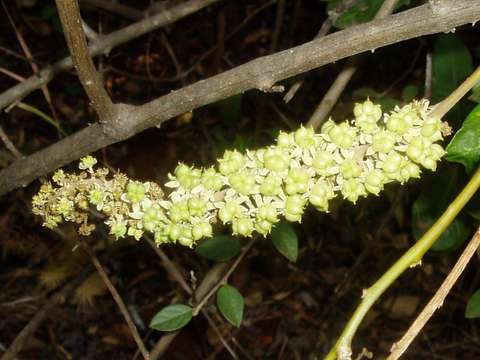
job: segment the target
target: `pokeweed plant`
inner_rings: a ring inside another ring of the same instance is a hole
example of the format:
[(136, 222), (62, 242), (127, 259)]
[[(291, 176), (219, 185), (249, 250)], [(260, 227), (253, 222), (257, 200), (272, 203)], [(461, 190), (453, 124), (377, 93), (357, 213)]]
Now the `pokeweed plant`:
[(52, 177), (52, 182), (44, 183), (32, 201), (34, 213), (44, 218), (44, 227), (53, 228), (63, 221), (78, 223), (80, 235), (89, 235), (95, 226), (89, 222), (90, 206), (104, 214), (111, 234), (118, 239), (129, 235), (139, 240), (145, 232), (153, 233), (156, 244), (176, 243), (193, 248), (200, 240), (213, 236), (213, 224), (219, 222), (230, 225), (233, 235), (250, 237), (256, 232), (266, 237), (281, 217), (291, 222), (300, 222), (308, 203), (321, 212), (328, 212), (330, 201), (338, 195), (355, 204), (359, 198), (372, 194), (378, 196), (386, 184), (392, 182), (406, 183), (410, 178), (419, 178), (423, 167), (434, 171), (445, 152), (439, 142), (450, 128), (438, 118), (429, 116), (429, 104), (427, 100), (415, 101), (384, 114), (380, 106), (368, 100), (354, 105), (354, 120), (336, 123), (330, 119), (322, 127), (320, 133), (315, 133), (313, 129), (301, 127), (293, 133), (280, 132), (275, 145), (243, 153), (227, 150), (215, 167), (200, 169), (180, 163), (164, 186), (172, 190), (166, 199), (160, 186), (152, 182), (139, 182), (119, 173), (110, 176), (106, 168), (94, 168), (98, 160), (90, 156), (82, 158), (79, 165), (80, 174), (68, 174), (59, 169)]

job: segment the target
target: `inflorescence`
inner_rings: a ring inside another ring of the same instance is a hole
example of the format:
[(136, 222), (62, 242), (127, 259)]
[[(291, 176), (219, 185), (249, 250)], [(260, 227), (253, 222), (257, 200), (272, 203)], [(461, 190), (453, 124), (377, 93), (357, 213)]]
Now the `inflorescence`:
[(445, 152), (437, 142), (442, 140), (443, 123), (438, 119), (428, 117), (428, 101), (422, 100), (397, 108), (389, 114), (382, 114), (381, 107), (368, 100), (354, 106), (354, 120), (337, 124), (328, 119), (317, 135), (311, 128), (301, 127), (293, 133), (280, 132), (276, 144), (243, 154), (237, 151), (226, 151), (216, 167), (199, 169), (180, 163), (164, 186), (173, 189), (166, 199), (161, 188), (156, 183), (135, 181), (120, 173), (109, 176), (106, 168), (93, 169), (97, 160), (89, 155), (80, 160), (81, 174), (67, 174), (59, 169), (52, 177), (53, 183), (43, 184), (38, 194), (33, 197), (33, 212), (44, 217), (44, 226), (53, 228), (63, 221), (71, 221), (79, 224), (79, 234), (89, 235), (95, 226), (87, 221), (92, 207), (104, 214), (111, 233), (118, 239), (128, 235), (140, 239), (145, 231), (153, 233), (157, 244), (172, 242), (192, 247), (200, 239), (212, 236), (212, 225), (219, 220), (225, 224), (230, 224), (234, 235), (251, 236), (254, 231), (266, 236), (281, 216), (292, 222), (300, 222), (308, 202), (320, 211), (328, 212), (330, 200), (339, 195), (353, 203), (369, 194), (378, 195), (387, 183), (396, 181), (403, 184), (411, 178), (419, 178), (422, 167), (434, 171), (438, 162)]

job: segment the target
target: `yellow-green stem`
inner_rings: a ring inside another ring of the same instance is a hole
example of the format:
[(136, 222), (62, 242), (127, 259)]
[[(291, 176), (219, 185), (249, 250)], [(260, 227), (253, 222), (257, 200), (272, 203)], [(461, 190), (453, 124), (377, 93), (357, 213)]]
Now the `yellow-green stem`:
[[(350, 319), (336, 343), (325, 358), (327, 360), (335, 360), (337, 355), (348, 354), (351, 350), (351, 343), (354, 335), (364, 317), (371, 307), (389, 286), (408, 268), (418, 263), (430, 248), (456, 217), (480, 186), (480, 167), (461, 192), (429, 230), (376, 282), (364, 292), (363, 299)], [(340, 355), (339, 359), (343, 359)]]
[(433, 117), (441, 119), (462, 97), (480, 81), (480, 65), (465, 81), (446, 98), (436, 105), (429, 115)]

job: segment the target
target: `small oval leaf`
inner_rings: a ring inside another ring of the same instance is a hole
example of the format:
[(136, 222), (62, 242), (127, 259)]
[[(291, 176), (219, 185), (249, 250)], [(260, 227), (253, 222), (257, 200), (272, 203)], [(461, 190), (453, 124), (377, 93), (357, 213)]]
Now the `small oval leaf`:
[(179, 329), (186, 325), (192, 318), (193, 315), (191, 307), (183, 304), (173, 304), (167, 306), (162, 309), (154, 316), (149, 325), (150, 328), (161, 331), (174, 331)]
[(296, 233), (291, 223), (283, 221), (277, 224), (272, 231), (272, 241), (276, 249), (284, 256), (289, 260), (296, 263), (298, 256), (298, 238)]
[(469, 319), (476, 318), (480, 317), (480, 290), (477, 290), (470, 298), (467, 304), (465, 312), (465, 317)]
[(237, 255), (240, 251), (240, 244), (237, 238), (231, 236), (225, 235), (220, 235), (204, 240), (196, 249), (196, 253), (201, 256), (210, 260), (219, 261), (225, 261), (229, 260)]
[(446, 149), (447, 152), (446, 159), (452, 162), (457, 162), (463, 164), (468, 172), (471, 172), (478, 163), (480, 159), (480, 103), (472, 110), (465, 120), (461, 128), (456, 133), (448, 145)]
[(217, 305), (220, 311), (225, 318), (234, 326), (239, 327), (242, 321), (243, 317), (244, 305), (244, 301), (243, 297), (239, 291), (235, 287), (228, 285), (224, 285), (218, 290), (217, 295)]

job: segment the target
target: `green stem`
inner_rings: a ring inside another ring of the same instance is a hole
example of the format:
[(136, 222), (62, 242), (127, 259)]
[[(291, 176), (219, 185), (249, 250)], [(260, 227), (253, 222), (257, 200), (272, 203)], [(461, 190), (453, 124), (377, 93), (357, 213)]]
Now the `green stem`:
[(429, 115), (429, 117), (442, 119), (447, 112), (469, 91), (480, 81), (480, 65), (465, 81), (446, 98), (436, 105), (433, 109)]
[(363, 292), (363, 299), (357, 308), (334, 346), (324, 360), (333, 360), (337, 358), (344, 359), (351, 353), (351, 343), (354, 335), (365, 315), (376, 301), (391, 284), (407, 269), (419, 263), (424, 255), (452, 222), (458, 214), (475, 193), (480, 186), (480, 167), (461, 192), (429, 230), (376, 282), (369, 288)]

